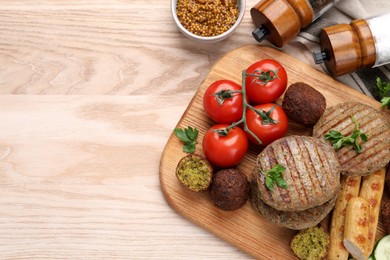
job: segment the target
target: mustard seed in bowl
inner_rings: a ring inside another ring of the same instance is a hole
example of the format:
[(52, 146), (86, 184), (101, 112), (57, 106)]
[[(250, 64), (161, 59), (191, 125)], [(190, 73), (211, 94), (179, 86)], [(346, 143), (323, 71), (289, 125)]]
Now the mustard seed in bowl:
[(237, 1), (227, 0), (177, 0), (177, 7), (176, 5), (177, 16), (183, 27), (192, 33), (204, 37), (208, 37), (220, 35), (230, 29), (234, 24), (238, 18), (239, 12)]

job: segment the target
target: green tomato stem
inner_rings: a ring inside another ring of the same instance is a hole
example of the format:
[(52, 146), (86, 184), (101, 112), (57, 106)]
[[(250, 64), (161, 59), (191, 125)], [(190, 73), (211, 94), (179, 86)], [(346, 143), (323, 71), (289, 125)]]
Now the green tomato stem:
[(243, 115), (241, 120), (239, 121), (242, 121), (244, 126), (244, 130), (250, 134), (256, 141), (259, 145), (262, 144), (262, 141), (248, 128), (246, 120), (246, 112), (248, 107), (251, 109), (253, 109), (253, 107), (247, 103), (246, 94), (246, 79), (247, 73), (246, 75), (246, 70), (243, 70), (242, 73), (242, 89), (243, 107)]
[[(229, 130), (241, 124), (243, 124), (245, 132), (246, 132), (252, 136), (260, 146), (260, 144), (264, 143), (250, 130), (246, 121), (246, 112), (249, 108), (250, 109), (256, 112), (258, 110), (249, 104), (246, 100), (246, 77), (249, 76), (257, 76), (259, 75), (251, 74), (247, 74), (245, 69), (242, 72), (242, 88), (241, 92), (242, 96), (242, 116), (240, 120), (236, 122), (233, 123), (226, 128), (222, 131), (218, 131), (218, 129), (216, 132), (221, 135), (227, 135), (228, 132), (229, 134)], [(274, 121), (270, 122), (273, 123), (277, 123)]]

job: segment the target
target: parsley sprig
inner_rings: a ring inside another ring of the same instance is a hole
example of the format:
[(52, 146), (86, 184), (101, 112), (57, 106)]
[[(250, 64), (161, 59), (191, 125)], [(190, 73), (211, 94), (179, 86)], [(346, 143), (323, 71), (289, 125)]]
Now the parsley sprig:
[(267, 188), (267, 189), (272, 191), (274, 188), (275, 184), (280, 187), (284, 189), (288, 188), (287, 187), (287, 183), (284, 179), (282, 175), (282, 174), (286, 169), (285, 167), (279, 164), (278, 164), (272, 168), (268, 171), (264, 172), (264, 171), (260, 169), (260, 173), (265, 180), (265, 184)]
[(326, 134), (324, 136), (325, 139), (330, 141), (333, 145), (334, 150), (339, 150), (341, 147), (353, 145), (354, 149), (359, 153), (361, 153), (362, 152), (362, 148), (358, 141), (359, 136), (362, 142), (367, 142), (368, 138), (366, 134), (361, 132), (359, 128), (358, 122), (356, 120), (353, 116), (351, 116), (351, 120), (353, 121), (355, 125), (355, 129), (351, 135), (349, 136), (345, 136), (339, 132), (335, 130), (331, 130)]
[(377, 77), (376, 80), (376, 89), (375, 87), (376, 94), (381, 100), (382, 107), (386, 107), (390, 109), (390, 83), (386, 82), (382, 82), (381, 78)]
[(195, 151), (196, 143), (198, 135), (198, 130), (195, 128), (191, 128), (193, 127), (189, 126), (186, 128), (182, 128), (184, 129), (179, 128), (175, 128), (174, 131), (176, 135), (179, 139), (184, 144), (183, 149), (184, 152), (188, 153), (192, 153)]

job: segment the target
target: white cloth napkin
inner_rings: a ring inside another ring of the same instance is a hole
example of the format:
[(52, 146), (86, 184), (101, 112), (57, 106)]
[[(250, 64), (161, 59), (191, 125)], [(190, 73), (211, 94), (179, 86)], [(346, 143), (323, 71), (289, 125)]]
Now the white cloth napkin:
[[(388, 13), (390, 13), (390, 0), (340, 0), (335, 6), (329, 9), (326, 13), (316, 20), (309, 26), (301, 31), (299, 35), (294, 40), (295, 42), (299, 42), (307, 48), (307, 51), (313, 52), (321, 50), (320, 49), (318, 36), (321, 29), (339, 23), (349, 23), (353, 20), (358, 19), (364, 19), (373, 17)], [(374, 68), (362, 68), (355, 72), (336, 78), (341, 82), (363, 93), (379, 100), (375, 93), (375, 89), (376, 77), (379, 76), (383, 81), (390, 82), (390, 64)], [(316, 65), (322, 67), (322, 70), (326, 72), (326, 69), (324, 65)]]

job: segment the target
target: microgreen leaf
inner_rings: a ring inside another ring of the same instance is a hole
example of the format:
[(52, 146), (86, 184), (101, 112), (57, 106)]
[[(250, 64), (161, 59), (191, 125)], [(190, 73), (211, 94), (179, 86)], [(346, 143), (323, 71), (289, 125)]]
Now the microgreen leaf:
[(343, 147), (352, 145), (357, 152), (360, 153), (362, 152), (362, 148), (358, 141), (359, 137), (362, 142), (367, 142), (368, 138), (366, 134), (361, 132), (359, 128), (358, 122), (356, 120), (353, 116), (351, 116), (351, 120), (353, 121), (355, 125), (355, 129), (351, 135), (349, 136), (345, 136), (339, 132), (335, 130), (331, 130), (326, 134), (324, 136), (325, 139), (330, 141), (332, 143), (334, 150), (338, 150)]
[(286, 169), (285, 167), (279, 164), (277, 164), (277, 165), (270, 169), (269, 171), (265, 172), (260, 169), (260, 174), (262, 174), (265, 178), (265, 184), (267, 188), (267, 189), (272, 191), (274, 188), (275, 184), (280, 187), (284, 189), (288, 188), (287, 187), (287, 183), (283, 178), (282, 174)]
[(381, 99), (381, 103), (382, 107), (386, 107), (390, 109), (390, 97), (384, 97)]
[(276, 179), (275, 180), (276, 184), (280, 187), (284, 189), (288, 188), (287, 187), (287, 182), (282, 178), (278, 178)]
[(266, 177), (265, 181), (267, 189), (272, 190), (273, 190), (274, 186), (274, 180), (270, 177)]
[(198, 138), (198, 130), (195, 128), (190, 127), (192, 126), (188, 126), (188, 127), (183, 129), (179, 128), (175, 128), (174, 131), (175, 134), (184, 145), (183, 147), (183, 151), (187, 153), (192, 153), (195, 151), (197, 136)]
[(375, 91), (378, 98), (382, 100), (381, 101), (382, 107), (386, 107), (390, 109), (390, 83), (386, 82), (382, 82), (382, 81), (378, 76), (376, 79), (376, 86)]
[(363, 142), (367, 142), (368, 140), (368, 138), (366, 134), (365, 133), (361, 133), (360, 136), (360, 137)]

